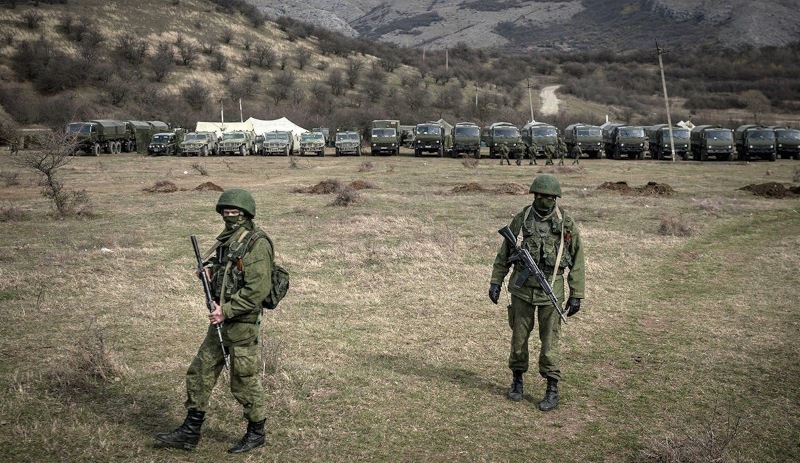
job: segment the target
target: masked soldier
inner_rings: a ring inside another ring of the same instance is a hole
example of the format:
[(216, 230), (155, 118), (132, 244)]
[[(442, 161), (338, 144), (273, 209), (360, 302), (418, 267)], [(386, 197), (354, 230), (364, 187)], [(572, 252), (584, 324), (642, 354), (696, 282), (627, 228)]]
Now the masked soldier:
[[(584, 257), (579, 231), (572, 217), (557, 205), (557, 198), (561, 197), (561, 186), (554, 176), (544, 174), (535, 178), (529, 190), (534, 194), (534, 201), (515, 216), (509, 226), (515, 236), (522, 232), (521, 247), (527, 249), (550, 283), (558, 300), (563, 302), (565, 291), (564, 272), (568, 270), (566, 280), (571, 292), (564, 311), (568, 317), (578, 313), (584, 293), (585, 278)], [(511, 295), (511, 303), (508, 307), (508, 318), (512, 333), (509, 366), (513, 374), (513, 380), (507, 397), (517, 402), (523, 399), (523, 373), (529, 369), (528, 339), (538, 317), (541, 349), (538, 361), (539, 374), (547, 380), (545, 396), (537, 405), (541, 411), (553, 410), (559, 404), (558, 383), (561, 378), (561, 356), (559, 346), (561, 320), (557, 311), (537, 280), (533, 277), (528, 278), (521, 286), (516, 286), (516, 278), (523, 269), (516, 265), (507, 288)], [(510, 268), (508, 260), (513, 250), (505, 240), (498, 251), (494, 264), (490, 282), (489, 297), (494, 304), (498, 303), (503, 281)]]
[(576, 143), (573, 147), (572, 151), (573, 161), (572, 165), (579, 164), (579, 160), (582, 155), (583, 154), (582, 149), (578, 143)]
[(538, 145), (534, 142), (532, 142), (529, 148), (529, 152), (530, 158), (529, 165), (538, 165), (536, 160), (536, 156), (538, 151)]
[(565, 163), (565, 158), (567, 151), (566, 145), (564, 139), (561, 137), (559, 137), (558, 140), (559, 165), (564, 165)]
[[(206, 257), (207, 261), (206, 273), (210, 280), (215, 310), (209, 314), (210, 325), (203, 341), (186, 374), (187, 416), (183, 424), (174, 431), (156, 434), (156, 440), (192, 451), (198, 444), (209, 398), (226, 361), (224, 353), (230, 354), (230, 389), (235, 398), (244, 408), (244, 416), (248, 421), (245, 436), (227, 452), (234, 453), (246, 452), (265, 443), (266, 399), (259, 375), (260, 356), (259, 331), (263, 301), (271, 291), (274, 252), (270, 238), (252, 223), (256, 213), (255, 201), (250, 193), (241, 189), (230, 189), (222, 193), (216, 205), (216, 212), (221, 215), (225, 228)], [(220, 344), (215, 325), (220, 325), (225, 352)]]
[(554, 145), (551, 143), (547, 143), (545, 147), (546, 162), (545, 165), (553, 165), (553, 161), (552, 160), (556, 150)]

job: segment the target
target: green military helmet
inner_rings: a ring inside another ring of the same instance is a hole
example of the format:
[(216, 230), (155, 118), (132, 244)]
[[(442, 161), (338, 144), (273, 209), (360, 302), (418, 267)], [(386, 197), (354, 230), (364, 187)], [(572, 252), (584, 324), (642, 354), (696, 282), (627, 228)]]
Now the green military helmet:
[(543, 174), (536, 177), (532, 183), (529, 190), (530, 193), (537, 193), (547, 195), (561, 197), (562, 193), (560, 185), (558, 181), (554, 176), (547, 174)]
[(243, 189), (234, 188), (224, 191), (221, 196), (220, 196), (216, 205), (216, 212), (221, 214), (223, 209), (228, 208), (238, 208), (251, 218), (255, 217), (256, 211), (256, 207), (254, 199), (250, 193)]

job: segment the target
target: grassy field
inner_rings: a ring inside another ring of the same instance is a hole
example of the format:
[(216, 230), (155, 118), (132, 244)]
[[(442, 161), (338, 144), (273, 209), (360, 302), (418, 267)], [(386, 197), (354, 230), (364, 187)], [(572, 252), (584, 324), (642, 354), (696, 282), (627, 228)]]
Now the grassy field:
[[(213, 396), (200, 447), (193, 453), (161, 448), (152, 437), (154, 432), (174, 429), (184, 417), (184, 373), (205, 332), (207, 321), (199, 282), (194, 277), (190, 235), (195, 234), (205, 249), (223, 226), (213, 209), (219, 192), (193, 190), (205, 182), (251, 190), (258, 204), (257, 222), (274, 238), (278, 261), (292, 272), (292, 289), (277, 311), (265, 313), (263, 326), (264, 382), (269, 393), (268, 444), (236, 461), (449, 461), (623, 462), (716, 461), (788, 462), (800, 460), (800, 314), (797, 309), (800, 280), (800, 200), (762, 198), (737, 189), (753, 183), (798, 181), (800, 162), (716, 163), (586, 160), (578, 168), (500, 167), (497, 160), (482, 160), (475, 168), (453, 159), (400, 157), (300, 158), (294, 166), (287, 158), (150, 158), (128, 155), (74, 158), (62, 171), (67, 188), (86, 190), (94, 209), (94, 218), (55, 220), (33, 174), (12, 166), (7, 153), (1, 155), (0, 205), (7, 219), (0, 222), (0, 298), (4, 320), (0, 327), (0, 461), (76, 461), (217, 462), (244, 431), (245, 423), (223, 375)], [(533, 198), (492, 191), (526, 189), (535, 175), (543, 171), (555, 173), (565, 189), (561, 204), (577, 219), (586, 245), (587, 285), (582, 311), (563, 329), (562, 402), (557, 410), (544, 415), (535, 408), (545, 385), (535, 374), (526, 375), (526, 400), (517, 404), (504, 398), (510, 380), (505, 287), (497, 307), (486, 296), (492, 261), (501, 239), (496, 231)], [(349, 207), (332, 205), (337, 196), (295, 192), (333, 178), (344, 184), (359, 180), (378, 188), (361, 190)], [(635, 188), (654, 181), (672, 186), (671, 196), (624, 195), (598, 186), (619, 180)], [(150, 193), (142, 190), (167, 180), (180, 189), (171, 193)], [(678, 225), (683, 237), (658, 232), (669, 223)], [(453, 190), (473, 182), (484, 190), (458, 194)]]

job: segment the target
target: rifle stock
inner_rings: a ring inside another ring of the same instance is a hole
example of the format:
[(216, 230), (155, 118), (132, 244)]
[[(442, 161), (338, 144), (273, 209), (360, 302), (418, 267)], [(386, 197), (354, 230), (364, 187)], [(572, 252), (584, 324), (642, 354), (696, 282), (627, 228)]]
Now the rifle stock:
[[(210, 313), (215, 310), (213, 296), (212, 296), (210, 283), (207, 276), (195, 235), (191, 235), (191, 241), (196, 259), (197, 263), (197, 271), (202, 282), (204, 290), (206, 305)], [(224, 344), (221, 332), (221, 324), (217, 324), (215, 327), (222, 351), (226, 369), (230, 368), (228, 352)]]
[(537, 265), (528, 250), (517, 246), (517, 238), (507, 225), (497, 231), (506, 241), (513, 251), (507, 263), (513, 263), (520, 262), (523, 267), (522, 273), (520, 272), (514, 285), (520, 288), (530, 276), (534, 276), (548, 297), (558, 313), (562, 321), (566, 324), (567, 320), (565, 314), (561, 309), (559, 301), (546, 277)]

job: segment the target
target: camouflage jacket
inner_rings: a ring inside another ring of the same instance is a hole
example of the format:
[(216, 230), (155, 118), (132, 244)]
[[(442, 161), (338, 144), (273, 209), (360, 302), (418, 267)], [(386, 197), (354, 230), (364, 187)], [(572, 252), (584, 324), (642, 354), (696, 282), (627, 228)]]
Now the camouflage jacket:
[[(532, 206), (528, 206), (515, 216), (509, 226), (515, 236), (522, 232), (521, 245), (527, 249), (552, 286), (555, 294), (563, 305), (565, 292), (564, 272), (568, 271), (566, 281), (569, 287), (571, 297), (583, 298), (585, 287), (585, 270), (582, 243), (578, 228), (570, 215), (559, 207), (563, 219), (559, 219), (554, 211), (548, 219), (541, 222), (532, 210)], [(520, 288), (515, 285), (518, 274), (523, 270), (520, 264), (515, 264), (508, 286), (510, 293), (532, 304), (539, 305), (551, 305), (550, 300), (534, 277), (529, 277)], [(501, 285), (510, 268), (508, 261), (512, 251), (509, 245), (504, 240), (497, 252), (490, 283)], [(564, 247), (555, 280), (552, 279), (561, 238), (562, 223), (564, 234)]]

